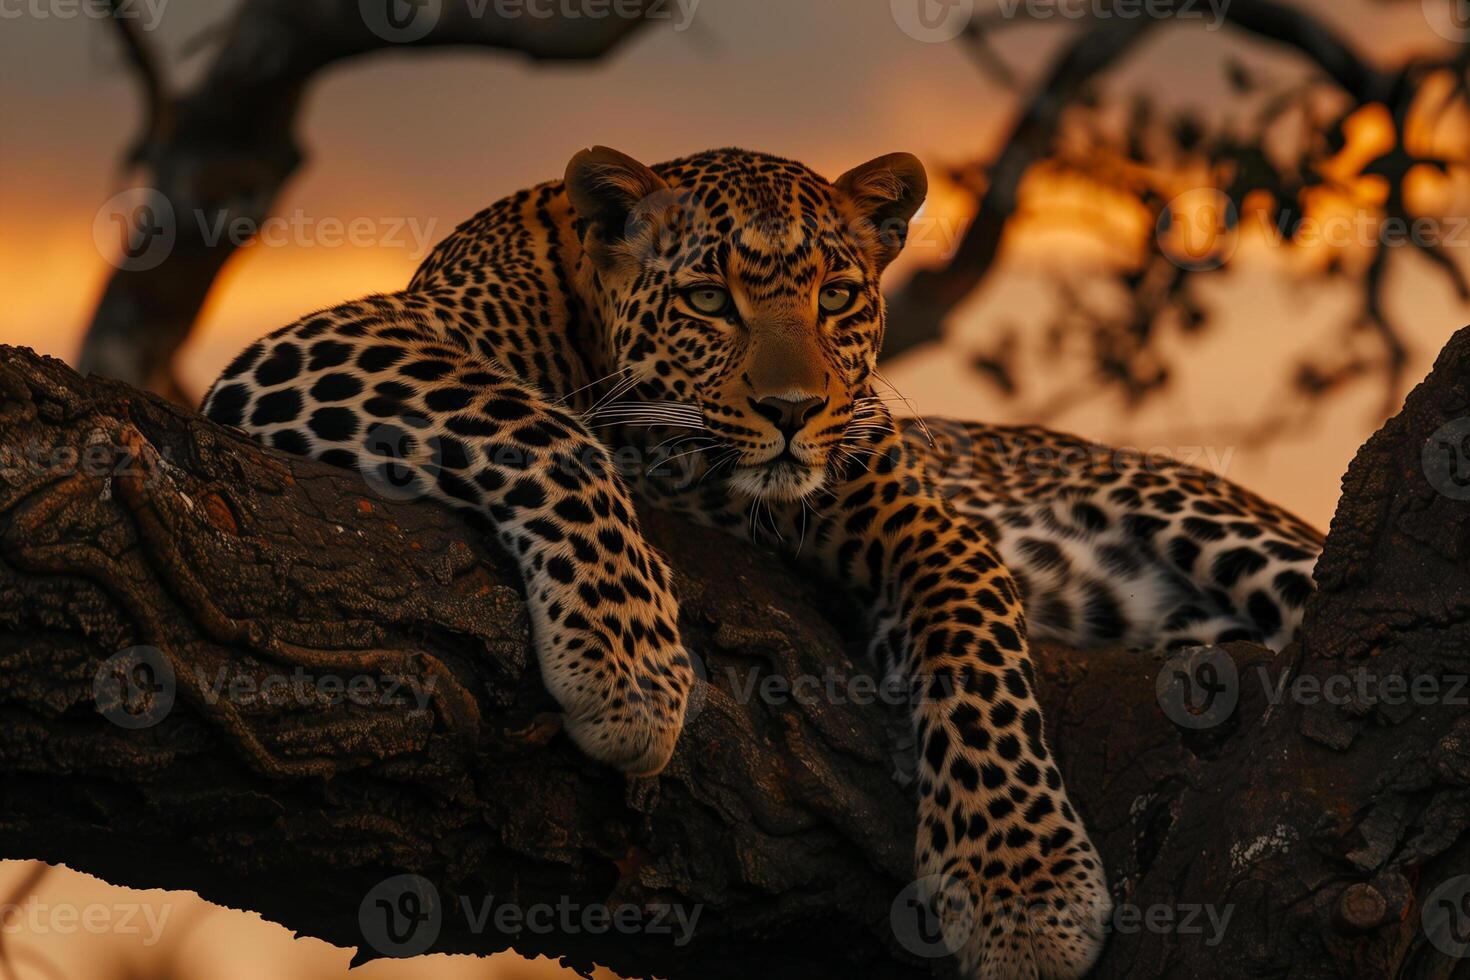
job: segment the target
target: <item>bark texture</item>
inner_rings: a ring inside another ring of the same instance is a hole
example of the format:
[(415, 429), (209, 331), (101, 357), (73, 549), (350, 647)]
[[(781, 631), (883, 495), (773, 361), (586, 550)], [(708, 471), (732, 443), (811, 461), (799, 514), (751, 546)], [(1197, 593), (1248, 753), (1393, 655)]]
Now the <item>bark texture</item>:
[[(122, 885), (187, 889), (372, 957), (412, 949), (382, 938), (388, 912), (437, 914), (434, 952), (553, 954), (578, 969), (601, 963), (632, 977), (927, 977), (947, 961), (923, 956), (900, 898), (911, 877), (912, 800), (896, 779), (901, 708), (870, 705), (853, 658), (863, 643), (834, 625), (858, 620), (835, 596), (734, 540), (650, 514), (649, 531), (678, 569), (687, 638), (708, 674), (674, 761), (660, 779), (631, 782), (582, 758), (564, 737), (537, 677), (515, 575), (476, 529), (431, 503), (383, 499), (353, 473), (282, 455), (122, 383), (80, 377), (59, 362), (3, 347), (0, 373), (0, 856), (62, 862)], [(1422, 917), (1470, 867), (1470, 718), (1454, 680), (1467, 674), (1470, 508), (1453, 477), (1463, 443), (1435, 431), (1470, 412), (1470, 329), (1452, 339), (1431, 376), (1353, 461), (1301, 641), (1279, 655), (1247, 645), (1174, 659), (1125, 651), (1039, 650), (1042, 699), (1064, 774), (1105, 858), (1120, 910), (1097, 976), (1448, 976), (1463, 963), (1439, 951)], [(1439, 679), (1439, 696), (1407, 705), (1357, 696), (1314, 704), (1306, 683), (1365, 674)], [(571, 907), (575, 927), (498, 932), (494, 910)], [(598, 929), (586, 909), (642, 909), (639, 928)], [(1470, 906), (1445, 904), (1448, 926), (1470, 931)], [(699, 913), (691, 934), (657, 908)], [(804, 676), (815, 696), (784, 697), (783, 685)], [(391, 878), (420, 875), (409, 896)]]

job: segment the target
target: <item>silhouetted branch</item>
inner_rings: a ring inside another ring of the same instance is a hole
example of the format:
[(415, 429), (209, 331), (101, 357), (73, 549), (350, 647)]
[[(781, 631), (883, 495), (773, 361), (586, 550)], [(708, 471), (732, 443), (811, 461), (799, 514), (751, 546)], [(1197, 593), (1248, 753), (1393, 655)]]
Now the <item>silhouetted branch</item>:
[(1018, 188), (1028, 168), (1049, 154), (1065, 111), (1095, 76), (1113, 65), (1156, 24), (1152, 18), (1111, 18), (1096, 23), (1063, 50), (1023, 109), (988, 172), (988, 182), (977, 213), (962, 238), (953, 257), (940, 269), (921, 269), (888, 298), (889, 313), (883, 355), (891, 358), (941, 335), (944, 318), (981, 282), (995, 261), (1007, 222), (1018, 206)]
[[(174, 239), (163, 260), (142, 248), (142, 258), (123, 258), (107, 285), (80, 351), (80, 368), (151, 388), (183, 401), (170, 369), (172, 357), (187, 335), (216, 276), (239, 243), (226, 234), (207, 241), (203, 228), (218, 226), (218, 217), (256, 227), (269, 215), (279, 191), (304, 159), (294, 136), (298, 109), (307, 85), (322, 71), (345, 60), (388, 50), (416, 50), (462, 46), (518, 53), (535, 61), (585, 61), (603, 56), (648, 22), (643, 16), (568, 16), (560, 9), (551, 16), (501, 16), (496, 5), (456, 0), (404, 6), (414, 14), (404, 25), (388, 20), (395, 3), (383, 0), (383, 22), (368, 23), (373, 6), (337, 0), (245, 0), (219, 34), (218, 49), (200, 81), (188, 91), (166, 95), (161, 70), (131, 18), (115, 18), (129, 63), (142, 82), (147, 109), (143, 131), (126, 158), (141, 169), (143, 182), (168, 202)], [(154, 226), (134, 228), (135, 221), (167, 221), (153, 201), (142, 202), (151, 210), (121, 215), (130, 235), (155, 236)], [(653, 0), (638, 0), (633, 9), (647, 14)]]
[(114, 26), (125, 57), (140, 85), (144, 104), (143, 123), (139, 136), (124, 158), (125, 165), (130, 166), (138, 162), (148, 142), (157, 139), (166, 127), (165, 121), (170, 105), (164, 73), (155, 52), (149, 47), (137, 20), (127, 15), (125, 0), (110, 0), (109, 9), (112, 14), (110, 21)]
[[(1191, 285), (1229, 263), (1230, 248), (1207, 261), (1170, 251), (1165, 229), (1196, 220), (1182, 203), (1190, 190), (1214, 191), (1209, 205), (1229, 214), (1220, 236), (1238, 235), (1252, 218), (1283, 249), (1298, 247), (1297, 230), (1311, 213), (1308, 194), (1330, 188), (1350, 202), (1360, 198), (1359, 176), (1386, 179), (1390, 191), (1382, 206), (1353, 205), (1372, 219), (1375, 239), (1361, 243), (1372, 255), (1360, 271), (1335, 252), (1322, 266), (1316, 280), (1351, 284), (1360, 297), (1335, 341), (1298, 364), (1291, 399), (1305, 400), (1307, 414), (1325, 397), (1368, 378), (1381, 383), (1385, 418), (1401, 399), (1408, 354), (1402, 326), (1393, 319), (1384, 297), (1392, 254), (1422, 254), (1465, 302), (1470, 300), (1466, 272), (1436, 239), (1418, 233), (1425, 216), (1409, 212), (1404, 188), (1414, 167), (1431, 167), (1448, 176), (1470, 164), (1405, 141), (1411, 125), (1425, 133), (1454, 106), (1470, 107), (1470, 88), (1465, 87), (1466, 44), (1437, 59), (1417, 58), (1390, 70), (1375, 64), (1314, 15), (1276, 0), (1240, 0), (1218, 11), (1231, 28), (1259, 41), (1287, 46), (1320, 70), (1305, 81), (1268, 89), (1238, 61), (1227, 65), (1229, 83), (1241, 96), (1263, 93), (1264, 101), (1247, 123), (1211, 128), (1197, 115), (1183, 110), (1166, 119), (1146, 93), (1134, 97), (1122, 128), (1095, 95), (1096, 77), (1123, 59), (1144, 32), (1179, 9), (1134, 17), (1098, 15), (1065, 44), (1023, 109), (994, 164), (956, 171), (960, 184), (977, 189), (978, 208), (952, 259), (940, 268), (921, 269), (891, 297), (886, 357), (939, 337), (946, 317), (993, 271), (1004, 237), (1037, 216), (1065, 224), (1066, 214), (1043, 197), (1035, 208), (1022, 207), (1018, 192), (1024, 177), (1069, 175), (1097, 187), (1105, 204), (1135, 204), (1149, 233), (1139, 246), (1132, 222), (1129, 239), (1113, 249), (1115, 268), (1093, 277), (1120, 294), (1117, 304), (1089, 304), (1057, 274), (1055, 317), (1038, 328), (1054, 351), (1063, 337), (1089, 351), (1087, 368), (1054, 383), (1048, 410), (1072, 407), (1100, 394), (1119, 394), (1132, 407), (1168, 388), (1171, 370), (1160, 339), (1203, 332), (1214, 318)], [(1331, 162), (1345, 142), (1344, 122), (1370, 104), (1384, 107), (1394, 128), (1392, 147), (1345, 180), (1332, 173)], [(986, 353), (975, 361), (1012, 398), (1032, 386)], [(1455, 86), (1433, 106), (1420, 99), (1427, 79), (1454, 72)], [(972, 44), (1008, 21), (996, 15), (975, 17), (970, 27)], [(1016, 327), (1009, 325), (998, 336), (1016, 357)], [(1268, 417), (1246, 426), (1247, 432), (1280, 431)], [(1328, 89), (1337, 97), (1331, 104), (1319, 97)], [(1377, 348), (1365, 352), (1363, 337)]]
[[(1161, 22), (1154, 16), (1100, 18), (1093, 21), (1063, 48), (1023, 107), (993, 163), (987, 167), (988, 184), (973, 219), (952, 258), (941, 268), (920, 270), (889, 298), (890, 315), (884, 353), (889, 358), (941, 335), (944, 319), (987, 276), (994, 264), (1007, 225), (1017, 210), (1019, 184), (1029, 168), (1051, 155), (1067, 109), (1081, 98), (1093, 80), (1122, 60), (1144, 36)], [(1260, 38), (1296, 48), (1334, 78), (1359, 103), (1385, 99), (1393, 88), (1393, 77), (1375, 68), (1336, 33), (1306, 13), (1273, 0), (1239, 0), (1224, 6), (1222, 13), (1230, 25)]]

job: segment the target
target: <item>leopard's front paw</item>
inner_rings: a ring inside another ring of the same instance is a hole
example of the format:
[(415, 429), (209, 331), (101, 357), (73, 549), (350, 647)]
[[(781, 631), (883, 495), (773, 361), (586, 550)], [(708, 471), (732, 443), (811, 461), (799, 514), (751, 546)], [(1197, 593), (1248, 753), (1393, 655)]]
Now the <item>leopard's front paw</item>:
[(635, 631), (609, 628), (606, 622), (594, 625), (584, 614), (574, 613), (559, 620), (533, 605), (533, 625), (544, 682), (565, 712), (564, 729), (581, 750), (595, 759), (634, 776), (656, 775), (669, 761), (681, 730), (694, 675), (690, 657), (675, 633), (676, 612), (655, 621), (655, 628)]
[(955, 953), (962, 977), (1001, 980), (1016, 978), (1074, 978), (1084, 976), (1100, 955), (1112, 906), (1100, 861), (1082, 829), (1051, 827), (1020, 847), (983, 847), (995, 840), (965, 841), (943, 853), (921, 855), (921, 882), (929, 892), (928, 901), (939, 920), (947, 948)]
[(691, 659), (681, 642), (678, 630), (679, 606), (670, 586), (671, 576), (661, 556), (650, 548), (629, 546), (624, 535), (621, 552), (600, 561), (577, 564), (562, 556), (532, 568), (528, 576), (527, 602), (543, 681), (565, 712), (564, 728), (581, 750), (593, 758), (632, 775), (656, 775), (668, 762), (680, 733), (695, 675)]
[(688, 655), (681, 647), (659, 653), (649, 670), (636, 674), (620, 671), (574, 691), (569, 699), (561, 700), (567, 709), (565, 729), (581, 750), (593, 758), (633, 776), (652, 776), (663, 770), (672, 755), (682, 729), (688, 698), (694, 679)]

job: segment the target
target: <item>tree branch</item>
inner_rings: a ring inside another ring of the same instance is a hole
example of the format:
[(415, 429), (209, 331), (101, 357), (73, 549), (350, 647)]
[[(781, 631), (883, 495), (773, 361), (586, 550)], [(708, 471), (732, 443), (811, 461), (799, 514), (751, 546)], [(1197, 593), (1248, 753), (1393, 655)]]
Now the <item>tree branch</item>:
[[(408, 6), (420, 20), (389, 21), (392, 0), (383, 0), (383, 23), (368, 24), (369, 5), (333, 0), (245, 0), (224, 32), (219, 50), (198, 84), (187, 92), (165, 99), (160, 74), (131, 21), (116, 17), (131, 64), (139, 72), (150, 107), (144, 130), (127, 157), (143, 169), (146, 183), (169, 203), (173, 240), (162, 260), (152, 251), (137, 259), (123, 258), (104, 291), (80, 351), (79, 367), (184, 400), (172, 376), (171, 359), (191, 328), (215, 278), (238, 244), (227, 235), (208, 241), (202, 229), (219, 226), (218, 218), (243, 219), (255, 228), (269, 215), (280, 189), (305, 159), (295, 139), (296, 115), (307, 85), (318, 73), (339, 62), (400, 47), (406, 50), (465, 46), (517, 52), (537, 61), (585, 61), (603, 56), (648, 22), (646, 17), (498, 16), (495, 5), (458, 0), (427, 0)], [(634, 9), (648, 15), (652, 0), (635, 0)], [(131, 230), (138, 215), (125, 213), (120, 219)]]
[(981, 282), (995, 262), (1008, 220), (1018, 206), (1020, 183), (1030, 166), (1048, 155), (1066, 109), (1096, 76), (1117, 61), (1156, 25), (1152, 18), (1142, 17), (1103, 19), (1083, 32), (1055, 61), (1019, 115), (993, 164), (987, 169), (988, 183), (975, 217), (963, 235), (953, 257), (941, 268), (919, 270), (889, 298), (883, 356), (888, 359), (942, 335), (943, 319)]
[(137, 77), (144, 103), (143, 126), (139, 137), (124, 159), (127, 166), (136, 164), (149, 140), (157, 139), (167, 127), (165, 122), (169, 107), (168, 85), (155, 53), (147, 43), (136, 20), (126, 14), (123, 0), (110, 0), (109, 9), (124, 55)]
[[(1018, 189), (1029, 167), (1050, 155), (1066, 109), (1078, 99), (1095, 78), (1122, 60), (1163, 18), (1148, 16), (1098, 18), (1065, 45), (1021, 111), (988, 172), (988, 185), (975, 215), (951, 259), (943, 267), (919, 270), (891, 295), (883, 355), (890, 358), (941, 336), (945, 318), (978, 287), (996, 262), (1007, 224), (1018, 207)], [(1375, 68), (1334, 31), (1312, 16), (1275, 0), (1235, 0), (1220, 7), (1227, 24), (1263, 39), (1291, 46), (1329, 74), (1359, 104), (1389, 99), (1395, 77)], [(1168, 10), (1195, 9), (1178, 5)]]
[[(353, 473), (274, 452), (154, 397), (9, 347), (0, 354), (0, 857), (60, 862), (126, 886), (188, 889), (372, 957), (396, 951), (383, 914), (439, 909), (439, 931), (398, 933), (440, 952), (551, 954), (582, 970), (597, 962), (629, 975), (688, 977), (926, 976), (938, 960), (915, 955), (912, 909), (899, 900), (910, 878), (914, 805), (889, 774), (908, 763), (890, 735), (904, 709), (877, 703), (851, 653), (864, 645), (830, 625), (861, 620), (823, 589), (726, 537), (652, 515), (646, 526), (672, 559), (685, 614), (680, 627), (707, 672), (673, 762), (657, 780), (630, 781), (581, 757), (563, 736), (537, 678), (513, 571), (459, 518), (432, 503), (382, 499)], [(1105, 859), (1120, 912), (1096, 976), (1395, 975), (1410, 965), (1446, 977), (1450, 964), (1420, 925), (1427, 898), (1470, 864), (1470, 720), (1457, 702), (1309, 701), (1296, 685), (1370, 673), (1449, 681), (1470, 671), (1469, 508), (1441, 491), (1458, 472), (1421, 463), (1430, 435), (1470, 404), (1470, 329), (1453, 338), (1430, 378), (1352, 463), (1301, 642), (1278, 654), (1240, 643), (1210, 654), (1215, 674), (1132, 651), (1038, 651), (1040, 695), (1062, 771)], [(1202, 724), (1175, 725), (1187, 682), (1208, 683)], [(551, 926), (501, 930), (500, 908), (548, 910)], [(639, 908), (617, 928), (590, 929), (588, 912)], [(416, 874), (429, 904), (414, 905), (392, 878)]]

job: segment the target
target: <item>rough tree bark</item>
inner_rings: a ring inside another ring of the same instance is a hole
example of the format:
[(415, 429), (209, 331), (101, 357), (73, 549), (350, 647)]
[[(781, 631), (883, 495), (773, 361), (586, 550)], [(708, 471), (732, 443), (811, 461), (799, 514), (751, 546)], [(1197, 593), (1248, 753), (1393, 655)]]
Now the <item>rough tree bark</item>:
[[(832, 596), (734, 541), (653, 516), (650, 529), (678, 568), (687, 636), (709, 676), (675, 758), (660, 779), (631, 782), (580, 757), (561, 734), (535, 673), (514, 578), (476, 530), (434, 504), (382, 499), (353, 473), (274, 453), (149, 395), (7, 347), (0, 366), (0, 857), (62, 862), (123, 885), (188, 889), (373, 957), (384, 952), (374, 888), (393, 875), (418, 874), (441, 919), (432, 950), (561, 955), (569, 965), (671, 977), (925, 976), (946, 962), (914, 955), (912, 923), (892, 911), (910, 877), (911, 801), (896, 781), (890, 728), (899, 710), (867, 705), (857, 684), (800, 700), (743, 692), (750, 678), (860, 676), (849, 653), (861, 646), (831, 624), (851, 619)], [(1173, 660), (1127, 651), (1040, 651), (1042, 697), (1064, 772), (1104, 855), (1120, 908), (1098, 976), (1449, 975), (1457, 962), (1437, 949), (1421, 913), (1443, 906), (1449, 929), (1470, 927), (1454, 878), (1470, 871), (1470, 722), (1453, 679), (1467, 673), (1470, 506), (1453, 466), (1463, 433), (1443, 424), (1470, 414), (1470, 329), (1453, 338), (1431, 376), (1353, 461), (1302, 640), (1279, 655), (1248, 645)], [(521, 908), (675, 905), (700, 915), (692, 931), (495, 930), (473, 928), (486, 895)], [(1439, 679), (1438, 695), (1411, 703), (1316, 704), (1298, 679), (1365, 673)], [(358, 697), (345, 702), (319, 686), (253, 696), (269, 676), (356, 679)], [(146, 657), (148, 695), (117, 705), (117, 653)], [(425, 705), (401, 704), (401, 680), (433, 694)]]

